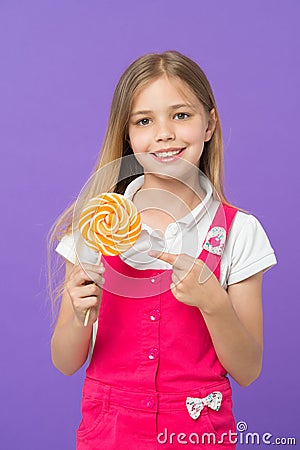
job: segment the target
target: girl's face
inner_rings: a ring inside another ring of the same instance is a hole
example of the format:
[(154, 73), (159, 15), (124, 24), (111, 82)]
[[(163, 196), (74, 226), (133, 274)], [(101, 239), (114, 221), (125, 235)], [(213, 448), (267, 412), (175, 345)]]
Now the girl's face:
[(215, 111), (211, 110), (210, 114), (206, 113), (202, 104), (185, 83), (178, 79), (163, 76), (147, 84), (134, 96), (129, 123), (129, 142), (136, 157), (146, 172), (153, 172), (180, 177), (184, 171), (186, 176), (188, 167), (199, 167), (199, 163), (204, 146), (204, 142), (210, 140), (216, 125)]

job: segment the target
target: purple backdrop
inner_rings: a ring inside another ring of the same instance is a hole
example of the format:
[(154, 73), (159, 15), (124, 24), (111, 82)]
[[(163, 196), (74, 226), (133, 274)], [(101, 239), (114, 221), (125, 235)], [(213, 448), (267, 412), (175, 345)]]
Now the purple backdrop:
[(233, 382), (235, 419), (247, 421), (249, 432), (272, 433), (274, 437), (297, 437), (299, 420), (299, 392), (297, 388), (299, 325), (298, 267), (297, 263), (299, 212), (292, 207), (299, 202), (299, 164), (297, 115), (299, 102), (299, 2), (295, 0), (208, 1), (194, 0), (183, 2), (175, 0), (129, 1), (2, 1), (0, 5), (0, 50), (1, 54), (0, 105), (2, 188), (1, 270), (2, 276), (1, 339), (1, 388), (0, 447), (5, 450), (74, 450), (76, 428), (80, 418), (80, 398), (84, 369), (68, 379), (51, 365), (50, 348), (51, 331), (46, 289), (46, 234), (53, 221), (71, 200), (75, 199), (95, 163), (104, 134), (113, 90), (120, 75), (131, 61), (145, 52), (176, 49), (196, 60), (205, 70), (214, 90), (221, 116), (225, 140), (226, 193), (231, 201), (256, 215), (266, 229), (278, 259), (278, 265), (264, 276), (265, 350), (263, 371), (259, 379), (248, 388), (242, 388)]

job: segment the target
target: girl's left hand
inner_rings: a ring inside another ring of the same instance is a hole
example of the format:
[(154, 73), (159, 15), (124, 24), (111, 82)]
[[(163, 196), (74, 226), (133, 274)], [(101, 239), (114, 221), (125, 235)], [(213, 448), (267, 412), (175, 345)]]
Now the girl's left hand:
[(150, 251), (148, 254), (172, 265), (173, 266), (172, 279), (173, 282), (170, 286), (172, 293), (177, 300), (188, 305), (197, 307), (204, 312), (211, 313), (218, 306), (220, 297), (224, 296), (225, 291), (221, 286), (214, 274), (203, 261), (186, 254), (177, 255), (164, 252)]

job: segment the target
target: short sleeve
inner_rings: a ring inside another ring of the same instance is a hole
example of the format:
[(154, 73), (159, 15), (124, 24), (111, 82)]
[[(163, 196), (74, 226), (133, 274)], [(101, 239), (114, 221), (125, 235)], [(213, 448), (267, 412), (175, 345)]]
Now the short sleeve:
[(234, 232), (229, 232), (227, 243), (231, 254), (229, 272), (227, 281), (227, 285), (233, 284), (241, 281), (261, 271), (265, 272), (277, 263), (275, 254), (268, 237), (265, 231), (257, 218), (252, 215), (243, 213), (238, 211), (232, 225)]
[(78, 229), (73, 233), (65, 235), (61, 240), (55, 249), (56, 252), (62, 256), (67, 260), (74, 264), (78, 261), (85, 263), (96, 264), (98, 260), (99, 254), (87, 246)]

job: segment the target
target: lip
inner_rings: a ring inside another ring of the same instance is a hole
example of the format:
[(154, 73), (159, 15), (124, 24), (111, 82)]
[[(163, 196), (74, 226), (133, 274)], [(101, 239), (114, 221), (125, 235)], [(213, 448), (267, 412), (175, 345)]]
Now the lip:
[[(186, 149), (186, 147), (179, 147), (175, 148), (168, 148), (160, 149), (154, 152), (150, 152), (151, 156), (162, 163), (174, 161), (180, 158), (183, 154)], [(181, 152), (176, 155), (166, 157), (162, 158), (161, 158), (155, 155), (158, 153), (162, 153), (172, 151), (177, 151), (180, 150), (180, 151)]]

